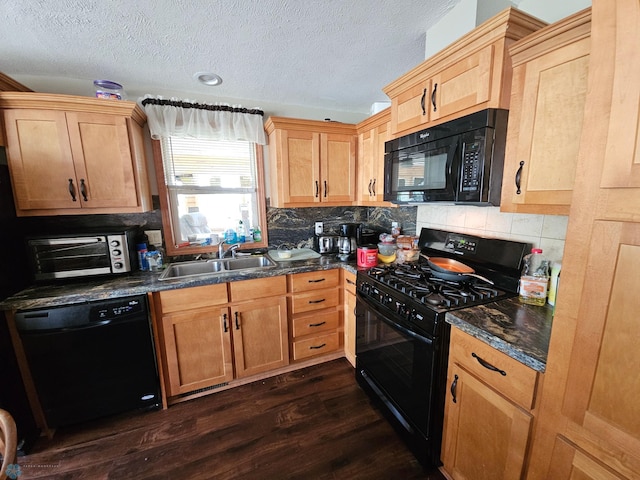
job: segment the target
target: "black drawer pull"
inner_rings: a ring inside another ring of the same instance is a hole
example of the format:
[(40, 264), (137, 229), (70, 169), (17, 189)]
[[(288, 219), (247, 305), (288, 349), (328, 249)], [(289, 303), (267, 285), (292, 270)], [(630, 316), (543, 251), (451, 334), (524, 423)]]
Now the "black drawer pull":
[(483, 367), (488, 369), (499, 373), (503, 376), (506, 376), (507, 374), (505, 371), (498, 368), (485, 361), (474, 352), (472, 352), (472, 357), (474, 357)]
[(223, 321), (224, 331), (225, 333), (228, 332), (227, 321), (227, 313), (223, 314)]
[(308, 280), (308, 283), (317, 283), (325, 281), (325, 278), (321, 278), (321, 279), (312, 280)]
[(312, 300), (307, 303), (311, 304), (317, 304), (321, 303), (325, 301), (324, 297), (323, 299), (316, 300)]
[(318, 327), (323, 325), (326, 324), (326, 321), (324, 321), (322, 322), (313, 324), (309, 324), (309, 327)]
[(236, 330), (239, 330), (240, 327), (239, 322), (239, 316), (238, 312), (235, 312), (235, 318)]
[(426, 115), (425, 102), (426, 95), (427, 91), (427, 89), (425, 88), (422, 95), (420, 104), (421, 104), (422, 111), (422, 115)]
[(80, 190), (84, 201), (87, 202), (88, 200), (87, 192), (87, 188), (85, 184), (85, 180), (81, 178), (80, 183)]
[(315, 197), (318, 198), (319, 192), (319, 184), (317, 180), (315, 182)]
[(355, 285), (355, 282), (349, 279), (346, 279), (346, 283), (350, 284), (351, 285)]
[(72, 201), (76, 202), (76, 192), (75, 188), (73, 184), (73, 179), (68, 179), (68, 190), (72, 198)]
[(321, 349), (325, 347), (326, 345), (326, 343), (324, 343), (318, 346), (311, 346), (308, 348), (313, 349)]
[(450, 390), (452, 395), (452, 399), (453, 403), (457, 403), (456, 392), (458, 377), (459, 379), (458, 375), (454, 375), (454, 380), (451, 385)]

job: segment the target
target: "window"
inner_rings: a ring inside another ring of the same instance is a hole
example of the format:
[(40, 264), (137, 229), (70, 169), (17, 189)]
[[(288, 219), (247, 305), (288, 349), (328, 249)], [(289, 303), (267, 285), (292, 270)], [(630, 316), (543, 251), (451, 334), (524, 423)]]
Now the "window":
[(243, 247), (256, 248), (266, 246), (265, 204), (262, 147), (249, 142), (172, 137), (164, 137), (158, 141), (154, 141), (154, 154), (161, 204), (166, 248), (169, 255), (176, 255), (217, 251), (216, 238), (223, 241), (225, 229), (236, 229), (241, 219), (246, 230), (260, 226), (263, 238), (262, 242), (246, 243)]

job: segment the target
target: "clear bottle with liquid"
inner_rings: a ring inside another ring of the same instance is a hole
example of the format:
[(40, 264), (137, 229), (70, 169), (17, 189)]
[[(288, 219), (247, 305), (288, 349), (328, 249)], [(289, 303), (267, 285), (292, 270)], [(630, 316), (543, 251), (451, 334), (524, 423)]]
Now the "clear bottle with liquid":
[(519, 300), (523, 303), (533, 305), (544, 306), (547, 298), (549, 279), (549, 261), (543, 257), (543, 249), (533, 248), (530, 254), (525, 257), (525, 263), (519, 286)]
[(245, 243), (246, 239), (246, 232), (244, 224), (242, 220), (239, 220), (237, 228), (237, 241), (240, 243)]

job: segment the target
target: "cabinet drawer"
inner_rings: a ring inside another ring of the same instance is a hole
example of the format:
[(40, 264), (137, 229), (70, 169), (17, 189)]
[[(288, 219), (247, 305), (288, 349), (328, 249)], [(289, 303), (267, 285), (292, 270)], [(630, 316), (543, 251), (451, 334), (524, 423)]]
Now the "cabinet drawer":
[(251, 300), (258, 298), (272, 297), (286, 294), (286, 276), (281, 276), (231, 282), (229, 283), (230, 299), (231, 302)]
[(292, 334), (294, 338), (337, 329), (339, 327), (340, 319), (339, 311), (336, 310), (318, 314), (301, 316), (293, 319), (292, 322)]
[(298, 360), (313, 356), (331, 352), (337, 350), (340, 346), (338, 331), (316, 336), (312, 338), (293, 342), (293, 360)]
[(356, 295), (356, 274), (350, 272), (344, 271), (343, 270), (344, 279), (343, 286), (346, 292)]
[(295, 314), (310, 311), (318, 310), (327, 308), (336, 307), (339, 303), (340, 297), (338, 288), (332, 288), (330, 289), (326, 289), (296, 294), (291, 297), (291, 314)]
[(330, 270), (325, 270), (310, 272), (295, 274), (289, 276), (289, 291), (294, 293), (297, 292), (321, 289), (338, 286), (340, 271), (339, 269), (334, 269)]
[(158, 293), (163, 314), (185, 310), (183, 309), (193, 309), (227, 303), (227, 283), (218, 284), (164, 291)]
[[(451, 360), (467, 370), (503, 395), (512, 400), (524, 408), (530, 410), (533, 406), (538, 372), (530, 368), (479, 340), (456, 328), (452, 328), (450, 354)], [(505, 374), (490, 369), (482, 365), (481, 361), (500, 370)]]

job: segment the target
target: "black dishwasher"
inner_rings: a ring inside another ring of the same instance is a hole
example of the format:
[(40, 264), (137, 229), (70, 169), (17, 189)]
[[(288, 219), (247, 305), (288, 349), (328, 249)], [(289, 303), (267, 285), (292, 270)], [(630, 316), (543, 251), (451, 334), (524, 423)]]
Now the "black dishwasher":
[(159, 384), (146, 296), (136, 296), (35, 310), (16, 312), (16, 323), (27, 359), (30, 371), (49, 427), (58, 427), (136, 409), (151, 409), (160, 406)]

